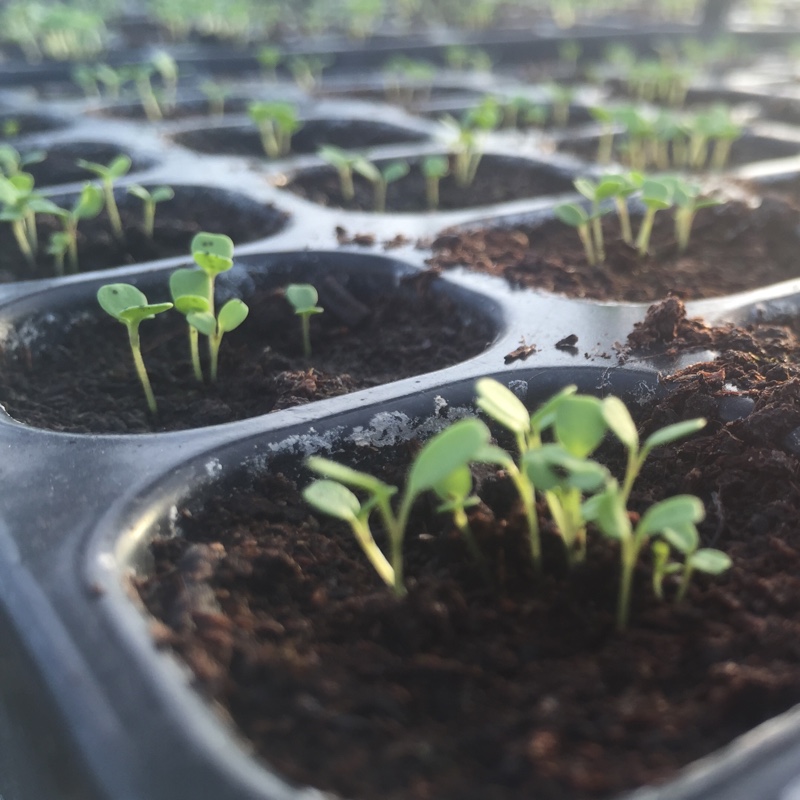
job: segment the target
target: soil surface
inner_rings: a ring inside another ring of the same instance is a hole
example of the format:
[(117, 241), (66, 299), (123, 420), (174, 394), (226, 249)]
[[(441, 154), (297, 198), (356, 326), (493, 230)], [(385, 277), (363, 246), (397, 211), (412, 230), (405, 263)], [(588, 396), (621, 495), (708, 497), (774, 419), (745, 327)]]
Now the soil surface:
[[(240, 328), (224, 337), (220, 352), (219, 380), (216, 385), (199, 384), (192, 375), (186, 322), (172, 310), (142, 324), (140, 332), (144, 359), (158, 404), (157, 419), (148, 414), (142, 388), (135, 374), (125, 328), (92, 304), (72, 325), (65, 325), (62, 318), (25, 321), (46, 329), (46, 339), (31, 345), (5, 348), (0, 371), (0, 403), (13, 418), (36, 427), (80, 433), (134, 433), (186, 429), (230, 422), (436, 370), (456, 363), (481, 352), (494, 337), (492, 326), (431, 288), (430, 274), (424, 273), (419, 279), (404, 282), (401, 290), (384, 289), (378, 296), (365, 296), (357, 285), (351, 289), (332, 278), (317, 284), (324, 313), (311, 318), (312, 358), (302, 357), (301, 326), (279, 288), (252, 288), (245, 298), (251, 313)], [(150, 292), (150, 302), (168, 301), (166, 285), (161, 297)], [(206, 343), (201, 341), (201, 351), (205, 360)]]
[[(682, 256), (677, 253), (672, 213), (657, 212), (651, 242), (651, 254), (642, 258), (619, 238), (619, 224), (615, 213), (602, 219), (607, 259), (602, 267), (589, 265), (576, 230), (554, 219), (540, 224), (508, 228), (487, 228), (472, 232), (446, 231), (432, 244), (434, 254), (429, 263), (438, 269), (459, 266), (504, 277), (513, 285), (531, 287), (575, 297), (648, 303), (672, 293), (691, 299), (732, 294), (800, 276), (796, 253), (799, 244), (796, 207), (782, 199), (766, 198), (754, 209), (739, 201), (698, 211), (692, 231), (689, 248)], [(640, 219), (632, 218), (635, 236)]]
[[(482, 206), (517, 199), (570, 192), (573, 188), (571, 180), (557, 171), (530, 161), (503, 156), (485, 155), (481, 160), (474, 181), (466, 188), (459, 186), (450, 175), (440, 181), (438, 210), (448, 210)], [(338, 174), (331, 167), (298, 171), (284, 187), (318, 204), (354, 210), (374, 211), (374, 192), (372, 184), (358, 174), (354, 176), (355, 198), (347, 201), (342, 195)], [(387, 212), (418, 212), (428, 210), (426, 183), (418, 162), (411, 162), (409, 175), (388, 186), (386, 202)], [(377, 165), (385, 165), (386, 161), (379, 161)]]
[[(96, 219), (80, 221), (78, 232), (79, 267), (81, 273), (148, 261), (188, 253), (192, 237), (200, 231), (227, 234), (237, 245), (273, 235), (283, 227), (288, 217), (272, 205), (263, 205), (242, 196), (207, 187), (183, 187), (177, 186), (174, 199), (157, 204), (153, 239), (146, 236), (143, 227), (142, 201), (120, 190), (114, 191), (125, 235), (123, 242), (115, 238), (105, 209)], [(46, 278), (55, 276), (54, 259), (46, 251), (51, 234), (63, 229), (62, 223), (54, 216), (45, 214), (36, 216), (40, 249), (35, 267), (29, 266), (23, 258), (9, 225), (0, 225), (0, 282)], [(72, 208), (76, 195), (50, 197), (59, 206)], [(152, 191), (153, 185), (149, 184), (145, 187)]]
[[(709, 425), (693, 438), (654, 451), (636, 484), (630, 508), (638, 514), (654, 502), (682, 492), (699, 495), (707, 511), (700, 528), (702, 543), (728, 552), (734, 567), (720, 577), (696, 576), (684, 603), (673, 606), (674, 584), (666, 586), (668, 602), (657, 602), (650, 587), (650, 554), (643, 552), (636, 576), (631, 624), (625, 633), (615, 633), (613, 623), (619, 555), (615, 546), (591, 531), (587, 562), (569, 572), (541, 502), (546, 578), (537, 582), (530, 565), (518, 507), (505, 477), (485, 470), (476, 475), (480, 505), (470, 511), (470, 525), (487, 562), (488, 577), (475, 565), (449, 520), (434, 514), (431, 500), (419, 500), (405, 541), (408, 595), (398, 600), (378, 580), (346, 528), (311, 514), (295, 490), (296, 467), (279, 460), (270, 475), (210, 492), (204, 508), (185, 509), (180, 524), (184, 536), (153, 543), (154, 573), (137, 581), (146, 606), (157, 618), (156, 640), (177, 650), (193, 669), (200, 692), (223, 705), (266, 762), (284, 777), (358, 800), (576, 800), (608, 797), (633, 787), (667, 781), (680, 768), (800, 701), (800, 488), (799, 439), (792, 433), (800, 424), (800, 354), (794, 329), (782, 334), (773, 324), (736, 333), (730, 328), (706, 335), (753, 343), (713, 363), (698, 364), (666, 380), (667, 396), (635, 407), (642, 436), (667, 424), (704, 414)], [(402, 482), (408, 449), (374, 455), (369, 468), (392, 484)], [(609, 443), (599, 456), (617, 476), (623, 472), (622, 453)], [(677, 300), (655, 317), (683, 319)], [(336, 459), (361, 467), (364, 455), (343, 452)]]
[[(385, 145), (423, 141), (426, 137), (422, 134), (393, 125), (365, 120), (343, 119), (304, 120), (302, 127), (292, 137), (291, 154), (315, 154), (324, 144), (355, 150)], [(196, 151), (206, 153), (267, 158), (256, 127), (252, 124), (244, 126), (226, 126), (185, 131), (173, 136), (177, 143)]]

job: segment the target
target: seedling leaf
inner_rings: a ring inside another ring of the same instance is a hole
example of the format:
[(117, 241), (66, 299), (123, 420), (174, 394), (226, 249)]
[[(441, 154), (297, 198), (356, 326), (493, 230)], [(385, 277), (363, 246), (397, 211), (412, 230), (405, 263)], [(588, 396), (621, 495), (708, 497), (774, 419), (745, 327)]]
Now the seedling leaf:
[(643, 515), (637, 527), (637, 536), (647, 536), (656, 534), (668, 529), (679, 529), (687, 524), (697, 523), (703, 519), (705, 514), (703, 504), (697, 497), (689, 495), (676, 495), (653, 505)]
[(356, 520), (361, 508), (358, 498), (345, 486), (335, 481), (322, 479), (314, 482), (305, 488), (302, 493), (304, 500), (317, 509), (333, 517), (349, 522)]
[(488, 378), (482, 378), (476, 382), (477, 402), (478, 407), (497, 422), (513, 432), (519, 434), (525, 433), (529, 430), (530, 422), (530, 415), (523, 403), (507, 388), (495, 380)]
[(601, 442), (607, 429), (603, 414), (601, 401), (597, 398), (585, 395), (576, 395), (564, 399), (558, 406), (555, 413), (555, 432), (556, 438), (570, 454), (579, 458), (586, 458)]
[(695, 432), (703, 428), (706, 424), (706, 420), (702, 418), (698, 418), (669, 425), (655, 432), (645, 440), (645, 449), (649, 450), (672, 442), (690, 435)]
[(201, 333), (209, 337), (215, 336), (217, 324), (214, 315), (208, 311), (203, 312), (194, 312), (187, 314), (186, 321)]
[(608, 396), (602, 402), (602, 411), (605, 422), (614, 434), (628, 450), (637, 450), (639, 445), (639, 436), (635, 425), (628, 410), (623, 401), (614, 396)]
[(708, 574), (715, 575), (720, 574), (729, 569), (732, 565), (732, 561), (728, 555), (718, 550), (709, 548), (702, 548), (693, 553), (689, 558), (689, 565), (694, 569)]
[(234, 330), (242, 324), (248, 315), (249, 309), (245, 303), (237, 298), (234, 298), (227, 301), (219, 311), (218, 320), (219, 333), (229, 332)]

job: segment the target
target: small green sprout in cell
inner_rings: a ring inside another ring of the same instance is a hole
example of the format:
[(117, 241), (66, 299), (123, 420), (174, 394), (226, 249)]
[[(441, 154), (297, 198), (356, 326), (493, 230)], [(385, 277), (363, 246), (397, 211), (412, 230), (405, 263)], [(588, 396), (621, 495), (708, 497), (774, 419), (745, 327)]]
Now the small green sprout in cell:
[(18, 136), (21, 131), (21, 125), (19, 120), (15, 118), (9, 118), (2, 121), (2, 133), (4, 138), (12, 138)]
[(119, 241), (124, 240), (124, 232), (117, 204), (114, 195), (114, 182), (128, 173), (132, 164), (131, 159), (127, 155), (121, 154), (115, 158), (107, 165), (91, 162), (81, 159), (77, 161), (78, 166), (93, 173), (100, 179), (105, 200), (107, 210), (113, 233)]
[(469, 63), (470, 56), (470, 52), (467, 47), (456, 45), (446, 47), (445, 54), (445, 62), (450, 69), (457, 71), (462, 71), (466, 69)]
[(576, 229), (581, 240), (588, 263), (593, 266), (598, 264), (598, 259), (595, 251), (590, 224), (590, 216), (582, 206), (575, 204), (561, 204), (554, 208), (554, 214), (561, 222)]
[(362, 157), (353, 164), (353, 170), (372, 183), (374, 192), (374, 210), (379, 213), (383, 213), (386, 208), (386, 201), (388, 186), (408, 175), (410, 169), (407, 161), (393, 161), (381, 168)]
[(53, 202), (34, 191), (34, 177), (28, 173), (20, 172), (10, 177), (0, 176), (0, 221), (10, 223), (17, 245), (30, 266), (35, 266), (38, 247), (38, 240), (36, 215), (42, 213), (57, 213), (59, 209)]
[(688, 247), (692, 228), (696, 213), (701, 209), (718, 205), (722, 202), (714, 198), (701, 197), (701, 186), (677, 177), (665, 177), (660, 180), (670, 186), (672, 199), (675, 206), (675, 233), (679, 253), (683, 253)]
[(133, 65), (127, 68), (136, 88), (139, 99), (148, 121), (154, 122), (163, 119), (163, 114), (152, 84), (152, 78), (156, 71), (154, 63)]
[(384, 82), (387, 98), (406, 107), (412, 106), (415, 101), (420, 101), (429, 97), (436, 74), (436, 67), (429, 62), (421, 59), (413, 59), (403, 56), (395, 56), (388, 61), (384, 68)]
[(273, 102), (262, 102), (258, 101), (250, 104), (248, 108), (248, 114), (258, 129), (264, 151), (271, 158), (278, 158), (287, 156), (290, 152), (292, 135), (301, 128), (303, 124), (299, 121), (296, 108), (291, 103), (279, 101)]
[[(397, 511), (392, 506), (391, 500), (397, 489), (368, 474), (320, 457), (308, 458), (308, 468), (324, 478), (309, 485), (303, 492), (304, 499), (316, 509), (348, 523), (370, 562), (380, 577), (399, 597), (405, 594), (403, 559), (403, 545), (412, 505), (421, 494), (442, 487), (452, 473), (473, 461), (484, 448), (489, 446), (489, 429), (477, 419), (466, 419), (453, 424), (427, 442), (417, 455), (410, 469)], [(377, 512), (388, 536), (390, 553), (388, 560), (374, 540), (368, 521), (373, 511)], [(368, 499), (362, 503), (348, 487), (366, 493)]]
[(479, 504), (481, 499), (472, 494), (473, 482), (470, 468), (465, 464), (455, 470), (432, 488), (441, 502), (437, 508), (437, 512), (451, 514), (455, 525), (464, 540), (467, 548), (474, 560), (485, 570), (485, 563), (479, 547), (470, 527), (467, 510)]
[(333, 166), (337, 171), (339, 177), (341, 194), (345, 201), (352, 201), (356, 195), (353, 183), (353, 167), (361, 156), (332, 145), (323, 145), (318, 151), (318, 156)]
[(722, 106), (716, 106), (710, 113), (709, 125), (710, 129), (710, 135), (714, 142), (710, 165), (712, 170), (723, 170), (727, 165), (733, 143), (742, 136), (743, 128), (731, 118), (730, 110)]
[(312, 91), (321, 83), (322, 79), (323, 71), (332, 64), (331, 59), (320, 56), (305, 56), (307, 57), (296, 56), (288, 61), (288, 67), (298, 87), (308, 92)]
[[(465, 122), (460, 123), (450, 115), (445, 115), (440, 121), (449, 140), (449, 149), (454, 159), (453, 176), (457, 185), (463, 188), (469, 186), (475, 179), (482, 156), (483, 143), (485, 136), (485, 129), (475, 129)], [(482, 121), (489, 121), (489, 113), (485, 113)]]
[[(209, 299), (211, 292), (209, 275), (201, 269), (181, 268), (172, 273), (169, 280), (170, 292), (175, 309), (186, 317), (192, 313), (207, 312), (211, 310)], [(187, 323), (190, 347), (190, 354), (194, 376), (199, 382), (203, 382), (203, 376), (199, 348), (199, 333), (197, 328)]]
[(578, 68), (578, 63), (583, 51), (581, 44), (575, 40), (569, 40), (564, 42), (559, 46), (558, 51), (560, 61), (570, 65), (573, 72), (577, 72)]
[(210, 115), (216, 118), (223, 118), (225, 111), (225, 103), (230, 93), (230, 88), (214, 81), (205, 81), (200, 84), (199, 89), (207, 99)]
[(602, 205), (604, 201), (614, 197), (620, 192), (621, 182), (616, 176), (609, 176), (596, 183), (588, 179), (581, 178), (574, 181), (575, 188), (587, 199), (591, 202), (591, 212), (589, 217), (593, 239), (595, 257), (598, 263), (603, 263), (605, 259), (605, 249), (602, 228), (602, 216), (610, 210), (609, 208), (604, 209)]
[(43, 162), (47, 155), (45, 151), (39, 150), (32, 150), (22, 154), (17, 151), (13, 146), (6, 144), (0, 144), (0, 172), (9, 178), (22, 172), (27, 166)]
[(154, 188), (151, 192), (141, 185), (135, 184), (126, 188), (128, 193), (140, 199), (143, 204), (143, 228), (146, 235), (149, 239), (153, 239), (156, 208), (156, 204), (174, 199), (174, 191), (171, 187), (165, 186), (161, 186)]
[(433, 210), (437, 209), (439, 205), (439, 187), (441, 179), (445, 177), (449, 172), (449, 162), (447, 157), (434, 155), (424, 158), (421, 165), (421, 169), (426, 182), (426, 197), (428, 209)]
[(266, 45), (258, 49), (256, 57), (265, 77), (273, 81), (277, 80), (277, 68), (283, 58), (283, 51), (278, 47)]
[(65, 254), (69, 265), (70, 272), (77, 273), (79, 269), (78, 258), (78, 225), (81, 220), (94, 218), (102, 211), (104, 204), (104, 195), (100, 188), (87, 182), (83, 187), (71, 210), (59, 208), (52, 212), (62, 219), (63, 230), (52, 234), (47, 252), (55, 257), (55, 271), (57, 275), (63, 274)]
[(641, 256), (647, 255), (654, 222), (657, 211), (672, 207), (673, 201), (671, 187), (665, 182), (648, 179), (643, 182), (641, 200), (646, 209), (639, 230), (636, 240), (636, 248)]
[(553, 118), (554, 124), (558, 127), (566, 127), (568, 124), (571, 104), (575, 94), (575, 90), (571, 87), (552, 84), (548, 87), (549, 98), (553, 108)]
[(97, 296), (98, 302), (104, 311), (126, 326), (136, 371), (145, 393), (148, 407), (152, 414), (157, 414), (157, 405), (141, 353), (139, 331), (140, 323), (172, 308), (172, 303), (149, 304), (145, 295), (137, 288), (129, 284), (118, 283), (102, 286), (98, 291)]
[(286, 298), (293, 308), (296, 315), (300, 317), (301, 321), (303, 352), (306, 359), (310, 358), (312, 353), (310, 337), (310, 316), (323, 313), (324, 309), (316, 305), (318, 301), (318, 292), (312, 284), (289, 284), (285, 290)]
[(170, 111), (175, 107), (177, 96), (177, 90), (179, 71), (177, 63), (171, 55), (165, 51), (160, 51), (152, 56), (151, 63), (160, 77), (163, 85), (163, 104), (165, 110)]
[(612, 110), (602, 106), (597, 106), (589, 108), (589, 113), (601, 126), (601, 132), (598, 141), (598, 148), (596, 156), (596, 161), (600, 164), (608, 164), (611, 160), (613, 155), (614, 135), (614, 128), (615, 116)]
[(529, 98), (522, 96), (515, 96), (502, 103), (502, 123), (503, 127), (515, 129), (517, 128), (521, 120), (535, 124), (535, 121), (527, 119), (527, 112), (536, 105)]

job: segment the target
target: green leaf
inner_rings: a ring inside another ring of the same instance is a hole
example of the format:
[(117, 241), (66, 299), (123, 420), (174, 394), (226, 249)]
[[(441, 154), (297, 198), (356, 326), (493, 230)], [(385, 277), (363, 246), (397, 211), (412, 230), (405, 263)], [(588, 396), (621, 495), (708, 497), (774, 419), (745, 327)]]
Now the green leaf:
[(169, 310), (173, 307), (173, 303), (162, 303), (160, 304), (151, 304), (133, 308), (128, 308), (119, 313), (118, 319), (123, 322), (128, 323), (140, 322), (152, 318), (157, 314), (162, 313)]
[(604, 492), (594, 495), (582, 504), (582, 516), (588, 521), (594, 522), (604, 535), (609, 538), (617, 540), (628, 539), (632, 534), (631, 524), (617, 484), (613, 482)]
[(295, 313), (300, 314), (307, 313), (315, 308), (318, 300), (318, 293), (315, 287), (310, 284), (290, 284), (285, 289), (285, 294), (286, 298), (295, 310)]
[(555, 436), (557, 441), (564, 446), (567, 451), (578, 458), (584, 458), (596, 449), (605, 435), (607, 427), (603, 414), (602, 402), (597, 398), (586, 395), (576, 395), (566, 398), (557, 406), (555, 417)]
[(572, 227), (578, 228), (588, 223), (589, 217), (586, 211), (580, 206), (573, 204), (562, 204), (554, 208), (554, 215), (562, 222)]
[(356, 521), (361, 508), (358, 498), (346, 487), (339, 483), (331, 480), (317, 480), (303, 490), (302, 495), (305, 501), (318, 510), (331, 516), (349, 522)]
[(98, 302), (102, 309), (115, 318), (122, 320), (121, 314), (128, 309), (146, 306), (148, 301), (144, 293), (133, 285), (122, 283), (115, 283), (102, 286), (97, 293)]
[(194, 295), (188, 294), (184, 294), (174, 298), (174, 306), (177, 311), (186, 316), (191, 313), (206, 312), (210, 312), (210, 305), (207, 296)]
[(471, 472), (467, 464), (457, 468), (434, 486), (433, 490), (440, 499), (445, 501), (452, 500), (464, 501), (471, 494), (473, 482)]
[(309, 469), (327, 478), (353, 487), (362, 489), (373, 494), (390, 496), (396, 493), (397, 489), (364, 472), (358, 471), (328, 459), (317, 456), (311, 456), (305, 462)]
[(559, 406), (566, 398), (575, 394), (577, 390), (577, 386), (573, 385), (567, 385), (537, 408), (530, 418), (530, 429), (536, 432), (540, 433), (554, 424), (556, 411)]
[(653, 448), (667, 444), (690, 435), (705, 427), (707, 421), (703, 418), (695, 418), (695, 419), (684, 421), (667, 426), (655, 432), (648, 437), (645, 442), (645, 447), (648, 451)]
[(387, 165), (382, 171), (383, 179), (387, 184), (395, 182), (406, 176), (409, 172), (409, 166), (407, 162), (403, 161), (396, 161)]
[(513, 458), (503, 449), (494, 445), (488, 444), (478, 448), (474, 456), (473, 461), (482, 463), (493, 464), (501, 467), (507, 469), (514, 466)]
[(218, 325), (220, 333), (233, 331), (241, 325), (247, 317), (249, 312), (249, 308), (244, 302), (237, 298), (234, 298), (227, 301), (220, 310), (218, 316)]
[(233, 265), (232, 259), (214, 254), (202, 252), (193, 252), (193, 257), (197, 265), (210, 277), (211, 277), (231, 269)]
[(190, 252), (194, 255), (200, 253), (212, 255), (227, 259), (233, 259), (234, 244), (231, 238), (223, 234), (216, 234), (205, 232), (200, 232), (193, 237), (190, 246)]
[(574, 181), (574, 187), (578, 192), (588, 199), (593, 201), (596, 199), (597, 185), (592, 181), (585, 178), (579, 178)]
[(507, 388), (494, 379), (488, 378), (483, 378), (476, 381), (477, 406), (498, 423), (515, 433), (526, 433), (530, 426), (530, 415), (524, 404)]
[(663, 182), (652, 180), (645, 180), (642, 186), (642, 202), (647, 206), (662, 210), (668, 208), (672, 203), (672, 193), (668, 184)]
[(716, 575), (728, 570), (732, 565), (732, 560), (728, 555), (718, 550), (709, 548), (702, 548), (693, 553), (689, 558), (689, 563), (693, 569), (709, 574)]
[(211, 289), (209, 276), (202, 269), (182, 268), (175, 271), (170, 275), (169, 284), (171, 296), (181, 314), (186, 312), (181, 310), (178, 301), (182, 296), (198, 296), (205, 299), (207, 309), (191, 309), (195, 310), (207, 310), (209, 306), (209, 299)]
[(697, 549), (699, 542), (699, 538), (696, 527), (693, 523), (688, 523), (681, 525), (674, 525), (663, 530), (661, 534), (664, 540), (670, 544), (674, 549), (684, 554), (689, 554)]
[(606, 423), (614, 434), (629, 451), (637, 451), (639, 444), (639, 436), (635, 425), (628, 410), (623, 401), (614, 396), (608, 396), (602, 402), (602, 412)]
[(481, 447), (489, 443), (490, 433), (486, 425), (476, 418), (470, 418), (458, 421), (430, 439), (417, 455), (409, 473), (406, 490), (409, 496), (415, 496), (426, 490), (432, 489), (448, 476), (456, 469), (470, 462)]
[(175, 194), (174, 190), (168, 186), (160, 186), (153, 189), (151, 196), (153, 202), (158, 203), (167, 201), (173, 199)]
[(428, 178), (441, 178), (448, 174), (449, 168), (449, 163), (447, 158), (443, 156), (429, 156), (422, 161), (422, 171), (424, 176)]
[(679, 530), (687, 524), (693, 524), (699, 522), (704, 518), (705, 512), (703, 504), (697, 497), (690, 495), (676, 495), (653, 505), (644, 513), (636, 529), (637, 536), (649, 536), (660, 533), (669, 528)]
[(32, 195), (27, 204), (28, 209), (36, 213), (58, 214), (61, 209), (53, 202), (46, 198), (35, 195)]
[(130, 170), (132, 163), (131, 159), (127, 155), (121, 154), (111, 161), (111, 162), (108, 166), (108, 175), (113, 179), (123, 177)]
[(104, 204), (104, 197), (102, 191), (99, 187), (86, 183), (83, 187), (77, 201), (72, 210), (71, 215), (77, 220), (94, 218), (102, 211)]
[(215, 317), (208, 311), (204, 312), (192, 312), (187, 314), (186, 319), (189, 324), (203, 334), (210, 337), (216, 334), (217, 324)]
[(546, 444), (523, 455), (523, 466), (527, 475), (536, 488), (542, 491), (549, 491), (556, 488), (574, 488), (587, 492), (596, 491), (605, 483), (609, 476), (607, 469), (594, 461), (573, 456), (558, 444)]
[(352, 166), (353, 170), (372, 183), (378, 183), (383, 179), (378, 168), (372, 163), (361, 157), (356, 160)]

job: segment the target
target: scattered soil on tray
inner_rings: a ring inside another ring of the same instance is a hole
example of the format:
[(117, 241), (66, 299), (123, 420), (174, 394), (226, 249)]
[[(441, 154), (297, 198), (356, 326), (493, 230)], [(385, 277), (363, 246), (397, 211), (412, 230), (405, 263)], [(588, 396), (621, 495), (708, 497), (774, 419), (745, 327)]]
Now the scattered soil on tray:
[[(330, 278), (316, 283), (325, 312), (311, 319), (312, 358), (303, 359), (299, 322), (278, 288), (255, 289), (244, 296), (251, 313), (240, 329), (224, 336), (220, 352), (219, 380), (216, 385), (198, 384), (191, 371), (186, 322), (172, 311), (141, 324), (142, 353), (158, 404), (158, 417), (150, 417), (134, 368), (125, 328), (92, 305), (71, 324), (65, 324), (63, 318), (27, 320), (25, 330), (34, 325), (47, 331), (43, 342), (8, 347), (4, 352), (0, 374), (0, 403), (13, 418), (36, 427), (80, 433), (133, 433), (186, 429), (230, 422), (342, 394), (449, 366), (481, 352), (494, 337), (492, 325), (431, 288), (430, 273), (404, 282), (400, 290), (387, 287), (371, 298)], [(168, 300), (166, 286), (162, 297), (150, 292), (151, 303)], [(201, 341), (203, 359), (207, 348)]]
[[(132, 162), (130, 174), (149, 168), (155, 163), (154, 159), (133, 155), (116, 145), (102, 142), (80, 141), (79, 142), (57, 143), (42, 149), (46, 154), (46, 158), (40, 162), (27, 165), (24, 169), (33, 176), (37, 187), (92, 180), (96, 177), (87, 170), (77, 165), (79, 159), (101, 164), (107, 164), (122, 153), (131, 156)], [(23, 156), (31, 150), (22, 150)]]
[[(739, 166), (765, 160), (785, 158), (798, 155), (800, 151), (800, 143), (750, 134), (746, 134), (732, 143), (726, 168)], [(570, 153), (588, 161), (596, 161), (600, 139), (598, 135), (573, 138), (557, 143), (556, 149), (562, 152)], [(627, 163), (622, 147), (626, 140), (624, 136), (614, 136), (615, 159), (621, 164)], [(693, 169), (694, 172), (707, 172), (708, 167), (701, 169)]]
[[(765, 198), (756, 209), (738, 201), (698, 211), (688, 249), (682, 256), (677, 254), (672, 214), (664, 211), (656, 215), (649, 256), (642, 258), (619, 238), (617, 215), (609, 215), (602, 219), (607, 258), (602, 268), (588, 264), (577, 231), (556, 220), (511, 228), (488, 228), (470, 232), (446, 231), (433, 242), (433, 256), (428, 263), (437, 268), (461, 267), (505, 277), (512, 285), (536, 288), (574, 297), (635, 302), (652, 302), (673, 293), (691, 299), (732, 294), (800, 276), (796, 254), (800, 241), (797, 230), (797, 208), (781, 199)], [(633, 218), (634, 234), (640, 219)]]
[[(678, 607), (654, 600), (649, 580), (650, 554), (643, 554), (636, 576), (632, 620), (627, 632), (615, 634), (613, 623), (619, 555), (614, 545), (591, 532), (588, 560), (571, 574), (564, 568), (555, 534), (543, 519), (547, 578), (537, 585), (528, 558), (519, 510), (505, 478), (485, 470), (475, 476), (482, 504), (470, 511), (470, 522), (493, 579), (483, 578), (448, 520), (432, 513), (433, 501), (419, 501), (405, 542), (409, 595), (397, 600), (376, 578), (346, 527), (312, 515), (295, 490), (296, 467), (277, 460), (270, 475), (205, 492), (205, 507), (184, 510), (180, 523), (184, 536), (153, 542), (154, 571), (136, 581), (147, 608), (161, 621), (154, 627), (160, 644), (173, 647), (193, 669), (200, 692), (224, 706), (267, 763), (288, 779), (359, 800), (487, 800), (604, 798), (641, 785), (666, 782), (683, 765), (712, 752), (759, 723), (800, 702), (800, 462), (785, 437), (800, 424), (800, 371), (755, 353), (736, 352), (722, 362), (699, 364), (668, 378), (666, 396), (635, 407), (642, 436), (672, 422), (705, 414), (708, 427), (688, 440), (654, 451), (635, 487), (630, 508), (639, 513), (654, 502), (679, 493), (694, 493), (704, 501), (707, 517), (700, 527), (702, 543), (729, 553), (735, 566), (719, 578), (696, 576), (685, 602)], [(409, 450), (375, 454), (369, 468), (393, 484), (401, 482)], [(601, 456), (615, 475), (623, 472), (623, 455), (609, 443)], [(752, 408), (730, 417), (729, 399), (752, 399)], [(336, 459), (361, 467), (364, 455), (336, 452)]]
[[(440, 183), (439, 192), (440, 196), (439, 211), (488, 205), (517, 199), (564, 193), (572, 190), (572, 181), (558, 171), (526, 160), (486, 154), (481, 160), (474, 181), (466, 188), (457, 185), (452, 176), (445, 177)], [(374, 191), (371, 183), (360, 176), (354, 176), (355, 197), (351, 202), (342, 196), (338, 174), (331, 168), (319, 168), (299, 171), (284, 187), (318, 204), (353, 210), (374, 211)], [(428, 210), (425, 179), (417, 162), (411, 162), (409, 175), (388, 186), (386, 206), (388, 212), (418, 212)]]
[[(120, 190), (115, 192), (125, 237), (122, 242), (115, 238), (105, 209), (96, 219), (83, 221), (79, 224), (78, 237), (79, 265), (81, 273), (148, 261), (188, 253), (192, 237), (200, 231), (228, 234), (237, 245), (273, 235), (284, 226), (287, 216), (273, 206), (260, 204), (245, 197), (219, 189), (175, 186), (175, 198), (157, 205), (153, 240), (147, 237), (142, 226), (142, 201)], [(54, 277), (54, 259), (45, 252), (52, 233), (63, 230), (62, 222), (50, 215), (38, 215), (37, 219), (40, 250), (35, 267), (29, 267), (23, 258), (8, 224), (0, 226), (0, 282), (6, 282)], [(58, 205), (72, 208), (76, 195), (50, 197)], [(154, 189), (150, 183), (146, 188)]]
[[(393, 144), (422, 142), (426, 137), (422, 134), (398, 126), (366, 120), (340, 119), (304, 120), (303, 125), (292, 137), (291, 154), (315, 154), (325, 144), (355, 150)], [(206, 153), (267, 158), (255, 125), (244, 126), (224, 126), (185, 131), (172, 136), (176, 142), (195, 151)]]

